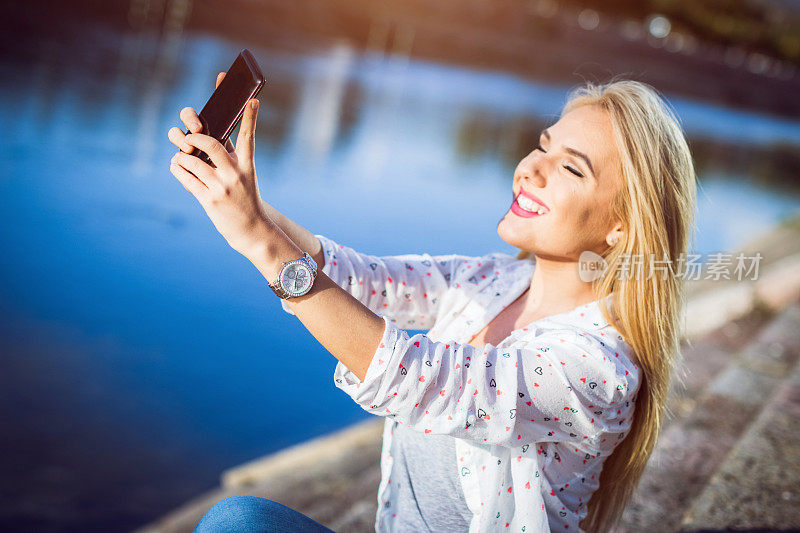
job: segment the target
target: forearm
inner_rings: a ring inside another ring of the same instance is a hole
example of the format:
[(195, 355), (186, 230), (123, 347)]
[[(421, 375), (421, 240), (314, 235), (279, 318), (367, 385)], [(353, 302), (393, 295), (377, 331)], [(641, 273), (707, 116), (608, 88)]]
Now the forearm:
[[(285, 300), (292, 311), (302, 323), (325, 348), (363, 381), (371, 362), (384, 334), (385, 324), (384, 320), (335, 283), (319, 267), (313, 287), (306, 295)], [(258, 240), (265, 244), (246, 256), (270, 283), (277, 279), (283, 262), (294, 260), (302, 256), (303, 250), (274, 222), (262, 228), (263, 238)], [(269, 288), (265, 287), (267, 293), (273, 293)]]
[(301, 226), (290, 219), (262, 199), (261, 203), (269, 217), (302, 251), (309, 253), (318, 265), (318, 269), (322, 269), (325, 263), (325, 256), (319, 241), (312, 232)]

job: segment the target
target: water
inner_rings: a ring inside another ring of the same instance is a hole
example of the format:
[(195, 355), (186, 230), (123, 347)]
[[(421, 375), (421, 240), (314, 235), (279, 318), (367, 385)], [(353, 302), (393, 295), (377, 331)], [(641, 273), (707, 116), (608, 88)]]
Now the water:
[[(3, 258), (0, 262), (1, 437), (3, 448), (0, 526), (116, 531), (141, 525), (216, 484), (223, 469), (364, 419), (367, 415), (332, 384), (334, 360), (295, 318), (285, 313), (257, 269), (227, 246), (197, 203), (167, 170), (174, 150), (166, 135), (184, 105), (201, 108), (211, 91), (216, 73), (227, 68), (242, 46), (253, 50), (267, 76), (256, 137), (256, 162), (262, 197), (308, 229), (371, 254), (516, 252), (496, 235), (495, 226), (508, 207), (513, 169), (541, 129), (555, 121), (569, 88), (535, 83), (507, 75), (361, 53), (342, 44), (298, 54), (193, 34), (171, 45), (142, 35), (119, 35), (93, 27), (79, 44), (41, 42), (32, 63), (4, 56), (0, 65), (0, 123), (14, 128), (0, 128), (0, 217)], [(784, 175), (800, 145), (800, 123), (670, 97), (691, 138), (701, 176), (696, 252), (732, 249), (799, 209), (800, 191)]]

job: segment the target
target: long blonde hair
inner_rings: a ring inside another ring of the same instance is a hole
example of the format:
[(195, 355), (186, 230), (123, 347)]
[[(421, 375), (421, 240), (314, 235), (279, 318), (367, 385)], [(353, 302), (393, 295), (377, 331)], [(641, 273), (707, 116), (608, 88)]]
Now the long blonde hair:
[[(680, 346), (685, 295), (682, 276), (670, 275), (658, 270), (652, 275), (646, 270), (652, 257), (660, 265), (679, 265), (692, 238), (696, 193), (696, 175), (689, 148), (677, 116), (653, 87), (641, 82), (629, 80), (613, 80), (603, 84), (587, 83), (574, 89), (569, 95), (561, 115), (583, 105), (594, 105), (607, 112), (613, 127), (615, 142), (620, 154), (622, 185), (611, 206), (613, 215), (623, 222), (624, 230), (621, 242), (607, 249), (603, 256), (609, 266), (604, 275), (592, 283), (598, 301), (607, 302), (606, 296), (613, 294), (613, 313), (603, 304), (603, 314), (625, 339), (638, 359), (641, 385), (634, 398), (635, 406), (631, 430), (603, 464), (598, 488), (589, 500), (587, 515), (581, 522), (580, 527), (592, 533), (604, 533), (617, 524), (637, 485), (653, 450), (664, 420), (670, 377), (679, 369), (683, 373)], [(644, 260), (643, 271), (620, 277), (620, 269), (631, 269), (630, 257)], [(530, 258), (530, 252), (520, 251), (518, 259)]]

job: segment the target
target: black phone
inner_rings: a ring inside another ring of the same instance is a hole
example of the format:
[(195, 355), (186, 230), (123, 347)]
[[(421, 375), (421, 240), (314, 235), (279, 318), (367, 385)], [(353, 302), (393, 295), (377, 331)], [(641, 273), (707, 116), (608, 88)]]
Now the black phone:
[[(240, 124), (247, 102), (257, 96), (266, 81), (253, 55), (248, 49), (242, 49), (222, 80), (198, 115), (202, 126), (200, 133), (213, 137), (225, 145), (233, 130)], [(195, 147), (190, 154), (214, 166), (207, 154)], [(187, 129), (186, 134), (192, 133)]]

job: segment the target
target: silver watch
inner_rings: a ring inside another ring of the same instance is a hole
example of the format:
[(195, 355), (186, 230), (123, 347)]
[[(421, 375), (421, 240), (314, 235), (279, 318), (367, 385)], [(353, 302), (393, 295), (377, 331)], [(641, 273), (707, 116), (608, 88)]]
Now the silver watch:
[(302, 296), (310, 291), (312, 287), (317, 274), (317, 264), (306, 251), (301, 258), (283, 263), (282, 267), (277, 280), (269, 285), (278, 297), (285, 299)]

